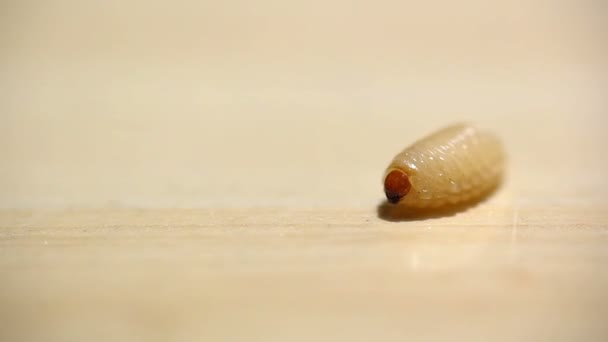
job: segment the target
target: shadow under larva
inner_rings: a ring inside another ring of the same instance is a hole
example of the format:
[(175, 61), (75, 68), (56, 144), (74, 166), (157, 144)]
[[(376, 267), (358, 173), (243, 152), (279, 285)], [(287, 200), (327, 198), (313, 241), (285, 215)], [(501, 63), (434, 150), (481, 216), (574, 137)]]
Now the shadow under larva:
[(460, 213), (464, 212), (477, 206), (484, 202), (501, 187), (502, 182), (501, 181), (484, 193), (480, 195), (480, 197), (452, 205), (446, 205), (434, 208), (427, 208), (411, 207), (400, 205), (394, 205), (385, 200), (380, 203), (377, 207), (377, 217), (383, 220), (394, 222), (416, 221), (454, 216)]

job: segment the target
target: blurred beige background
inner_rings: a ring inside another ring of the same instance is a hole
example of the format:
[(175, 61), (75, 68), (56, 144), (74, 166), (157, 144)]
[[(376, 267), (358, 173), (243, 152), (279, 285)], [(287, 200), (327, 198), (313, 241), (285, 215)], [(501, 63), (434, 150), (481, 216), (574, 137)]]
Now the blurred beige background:
[[(193, 2), (103, 1), (3, 1), (0, 42), (0, 150), (3, 160), (0, 177), (0, 205), (7, 208), (128, 206), (181, 207), (213, 206), (372, 205), (382, 199), (379, 182), (384, 166), (395, 153), (420, 136), (454, 121), (470, 120), (494, 130), (505, 139), (512, 160), (510, 177), (519, 193), (534, 196), (536, 186), (566, 199), (583, 194), (596, 196), (606, 189), (605, 164), (597, 146), (605, 143), (606, 46), (605, 3), (591, 1), (419, 2), (261, 1)], [(599, 176), (573, 183), (569, 179), (580, 178), (581, 171)]]
[[(166, 340), (459, 340), (606, 340), (608, 192), (606, 148), (608, 69), (607, 4), (602, 1), (302, 1), (2, 1), (0, 5), (0, 335), (1, 341)], [(503, 138), (510, 158), (506, 182), (496, 194), (477, 207), (455, 216), (410, 222), (388, 222), (376, 212), (383, 199), (380, 178), (392, 156), (419, 137), (455, 121), (469, 121), (491, 129)]]

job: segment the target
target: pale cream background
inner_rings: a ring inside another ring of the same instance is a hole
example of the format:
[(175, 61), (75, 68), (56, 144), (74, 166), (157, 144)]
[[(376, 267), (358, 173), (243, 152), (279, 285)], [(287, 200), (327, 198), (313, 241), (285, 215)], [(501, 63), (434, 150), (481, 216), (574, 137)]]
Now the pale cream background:
[[(7, 340), (174, 339), (241, 340), (380, 339), (529, 339), (598, 340), (606, 337), (608, 193), (606, 146), (608, 73), (607, 5), (602, 1), (241, 1), (6, 1), (0, 1), (0, 208), (0, 315), (7, 324), (0, 332)], [(464, 120), (478, 123), (502, 136), (509, 155), (508, 179), (497, 194), (478, 207), (452, 217), (397, 223), (378, 218), (376, 207), (382, 200), (380, 177), (391, 156), (417, 138), (448, 123)]]

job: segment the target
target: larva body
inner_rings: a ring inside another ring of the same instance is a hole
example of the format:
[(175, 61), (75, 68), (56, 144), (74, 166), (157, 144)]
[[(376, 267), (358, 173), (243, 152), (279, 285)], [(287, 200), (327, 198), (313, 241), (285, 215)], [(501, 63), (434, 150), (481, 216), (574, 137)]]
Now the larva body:
[(505, 157), (502, 146), (498, 139), (493, 135), (466, 124), (457, 124), (443, 129), (420, 140), (404, 150), (395, 157), (386, 170), (384, 180), (386, 196), (389, 202), (402, 204), (406, 206), (420, 208), (430, 208), (476, 200), (497, 186), (501, 180)]

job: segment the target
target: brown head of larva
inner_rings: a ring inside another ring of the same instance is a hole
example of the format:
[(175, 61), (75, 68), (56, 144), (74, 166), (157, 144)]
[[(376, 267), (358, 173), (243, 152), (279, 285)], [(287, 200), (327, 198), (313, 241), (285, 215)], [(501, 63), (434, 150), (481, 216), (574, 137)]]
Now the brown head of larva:
[(394, 204), (398, 203), (403, 197), (407, 195), (411, 188), (411, 184), (408, 177), (406, 173), (400, 170), (395, 169), (388, 173), (385, 178), (384, 185), (384, 190), (388, 201)]

